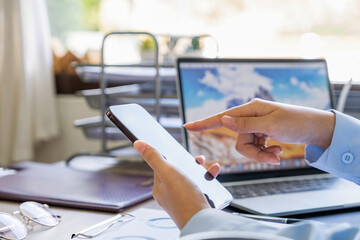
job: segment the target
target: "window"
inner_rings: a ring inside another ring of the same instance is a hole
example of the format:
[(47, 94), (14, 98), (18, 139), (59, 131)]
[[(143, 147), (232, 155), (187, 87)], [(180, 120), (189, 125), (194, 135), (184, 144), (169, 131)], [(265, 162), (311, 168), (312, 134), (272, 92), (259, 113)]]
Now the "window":
[(196, 0), (91, 0), (72, 1), (68, 0), (47, 0), (51, 27), (54, 40), (59, 45), (75, 54), (78, 58), (95, 63), (99, 61), (99, 51), (102, 37), (108, 32), (118, 30), (148, 31), (154, 33), (175, 35), (210, 34), (215, 38), (219, 46), (219, 56), (224, 57), (303, 57), (308, 58), (325, 57), (328, 62), (330, 77), (333, 82), (347, 81), (355, 68), (360, 69), (360, 24), (360, 2), (356, 0), (322, 0), (307, 0), (303, 1), (293, 0)]

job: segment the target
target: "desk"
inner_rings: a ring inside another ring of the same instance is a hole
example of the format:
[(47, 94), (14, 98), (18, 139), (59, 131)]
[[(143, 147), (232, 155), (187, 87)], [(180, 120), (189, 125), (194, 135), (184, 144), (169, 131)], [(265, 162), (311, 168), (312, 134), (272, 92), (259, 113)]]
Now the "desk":
[[(75, 209), (69, 208), (56, 207), (50, 206), (53, 213), (61, 216), (61, 221), (59, 225), (55, 227), (49, 228), (36, 226), (33, 231), (29, 231), (26, 240), (63, 240), (70, 239), (72, 234), (82, 230), (93, 225), (109, 218), (115, 215), (115, 213)], [(20, 202), (13, 202), (0, 200), (0, 211), (3, 212), (12, 213), (18, 209)], [(126, 211), (131, 211), (137, 208), (142, 207), (150, 208), (155, 209), (159, 209), (160, 207), (155, 201), (151, 199), (139, 204), (134, 207), (126, 209)]]
[[(92, 211), (68, 208), (54, 207), (50, 207), (55, 214), (61, 215), (62, 219), (61, 223), (58, 226), (48, 229), (40, 227), (36, 227), (33, 231), (29, 231), (28, 236), (25, 240), (46, 240), (44, 239), (59, 240), (70, 239), (71, 235), (90, 226), (114, 216), (114, 213), (109, 213), (97, 211)], [(347, 222), (355, 226), (360, 226), (360, 209), (355, 209), (354, 211), (342, 212), (335, 212), (331, 215), (315, 214), (319, 216), (304, 216), (303, 219), (315, 220), (326, 223), (336, 223)], [(4, 201), (0, 200), (0, 211), (4, 212), (11, 213), (17, 210), (20, 203), (16, 202)], [(155, 209), (159, 209), (160, 207), (152, 198), (131, 208), (127, 209), (127, 211), (131, 211), (137, 208), (143, 207)]]
[[(77, 209), (73, 208), (56, 207), (49, 205), (53, 213), (61, 216), (62, 220), (58, 226), (51, 228), (40, 227), (38, 226), (28, 233), (26, 240), (59, 240), (70, 239), (72, 234), (80, 231), (115, 215), (115, 213)], [(315, 220), (326, 223), (339, 223), (346, 222), (360, 227), (360, 208), (344, 212), (339, 211), (330, 213), (326, 215), (324, 214), (325, 213), (299, 216), (295, 216), (295, 217), (304, 219)], [(100, 165), (98, 161), (87, 161), (86, 166), (88, 171), (94, 171), (104, 169), (110, 169), (114, 171), (116, 170), (120, 172), (121, 168), (112, 162), (108, 164), (101, 163)], [(0, 200), (0, 212), (12, 213), (18, 210), (20, 202), (15, 202)], [(126, 213), (142, 207), (156, 209), (162, 208), (157, 204), (155, 200), (151, 199), (126, 209)], [(74, 162), (72, 167), (79, 167), (84, 166), (84, 164)], [(234, 211), (230, 207), (225, 210)], [(59, 165), (65, 164), (64, 162), (60, 162)], [(136, 165), (134, 166), (138, 167), (140, 166)]]

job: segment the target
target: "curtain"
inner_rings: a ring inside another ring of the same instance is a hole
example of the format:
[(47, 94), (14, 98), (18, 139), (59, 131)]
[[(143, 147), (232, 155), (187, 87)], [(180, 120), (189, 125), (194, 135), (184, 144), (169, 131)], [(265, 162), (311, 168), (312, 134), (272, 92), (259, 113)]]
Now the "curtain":
[(35, 146), (40, 142), (48, 140), (57, 136), (59, 131), (56, 113), (54, 78), (52, 67), (52, 57), (50, 43), (50, 35), (46, 4), (44, 0), (0, 0), (0, 166), (4, 166), (15, 162), (33, 159)]

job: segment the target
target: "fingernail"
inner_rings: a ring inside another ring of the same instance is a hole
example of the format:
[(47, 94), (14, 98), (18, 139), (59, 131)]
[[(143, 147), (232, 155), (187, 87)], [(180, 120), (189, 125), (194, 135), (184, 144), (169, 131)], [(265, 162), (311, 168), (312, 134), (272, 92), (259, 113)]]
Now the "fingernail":
[(186, 128), (188, 126), (193, 124), (193, 122), (188, 122), (182, 125)]
[(137, 151), (141, 154), (143, 154), (147, 146), (147, 144), (146, 143), (139, 140), (138, 140), (134, 142), (134, 146)]
[(280, 165), (280, 160), (278, 159), (272, 159), (268, 161), (269, 164), (274, 165)]
[(234, 126), (235, 124), (235, 119), (229, 116), (226, 116), (226, 115), (222, 117), (221, 120), (222, 122), (229, 126)]
[(282, 148), (281, 151), (275, 153), (277, 156), (283, 153), (283, 152)]

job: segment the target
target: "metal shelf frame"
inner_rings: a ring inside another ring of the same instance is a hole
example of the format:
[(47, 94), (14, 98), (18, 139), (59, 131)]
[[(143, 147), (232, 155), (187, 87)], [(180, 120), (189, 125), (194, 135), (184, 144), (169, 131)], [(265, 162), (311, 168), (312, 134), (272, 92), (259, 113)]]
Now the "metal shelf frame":
[[(106, 124), (106, 119), (105, 113), (107, 109), (106, 108), (107, 96), (105, 90), (107, 86), (107, 82), (105, 72), (105, 68), (110, 65), (105, 65), (105, 55), (104, 50), (107, 39), (115, 35), (125, 36), (128, 35), (143, 35), (148, 36), (153, 39), (155, 43), (154, 56), (154, 65), (145, 65), (148, 67), (155, 67), (156, 73), (154, 80), (155, 82), (155, 112), (156, 120), (159, 121), (160, 119), (161, 105), (160, 107), (161, 87), (161, 81), (159, 72), (160, 68), (159, 59), (159, 44), (155, 35), (148, 32), (135, 32), (125, 31), (123, 32), (112, 32), (107, 34), (103, 39), (101, 47), (101, 64), (100, 84), (101, 94), (100, 98), (101, 110), (102, 121), (101, 128), (102, 132), (101, 139), (101, 153), (106, 155), (107, 151)], [(128, 65), (118, 65), (121, 66), (130, 66)], [(141, 64), (136, 66), (142, 66)]]
[[(114, 130), (114, 126), (110, 125), (106, 117), (105, 113), (109, 104), (120, 104), (130, 102), (138, 102), (142, 105), (149, 105), (149, 109), (158, 122), (163, 122), (164, 126), (174, 134), (174, 137), (181, 141), (180, 127), (165, 126), (164, 118), (176, 116), (178, 113), (174, 107), (177, 96), (176, 90), (172, 91), (175, 85), (176, 73), (175, 64), (172, 59), (160, 60), (159, 40), (164, 35), (157, 35), (143, 31), (117, 31), (106, 34), (103, 39), (101, 45), (101, 60), (100, 64), (74, 63), (72, 65), (81, 79), (85, 82), (99, 83), (99, 89), (82, 90), (76, 93), (79, 96), (85, 97), (90, 107), (98, 110), (101, 114), (95, 122), (93, 118), (83, 119), (75, 122), (75, 127), (80, 127), (84, 132), (85, 136), (100, 141), (100, 151), (92, 155), (115, 157), (127, 146), (131, 146), (131, 143), (125, 138), (118, 136)], [(124, 37), (131, 36), (146, 36), (154, 41), (153, 60), (148, 62), (144, 61), (132, 64), (107, 64), (105, 47), (109, 39), (114, 36)], [(168, 43), (169, 51), (173, 51), (178, 39), (183, 38), (203, 38), (208, 37), (213, 39), (216, 45), (216, 58), (218, 55), (218, 43), (211, 35), (205, 34), (193, 36), (166, 36), (170, 38)], [(115, 154), (114, 149), (110, 149), (108, 145), (111, 140), (120, 140), (118, 150)], [(141, 71), (139, 76), (137, 68), (146, 69)]]

